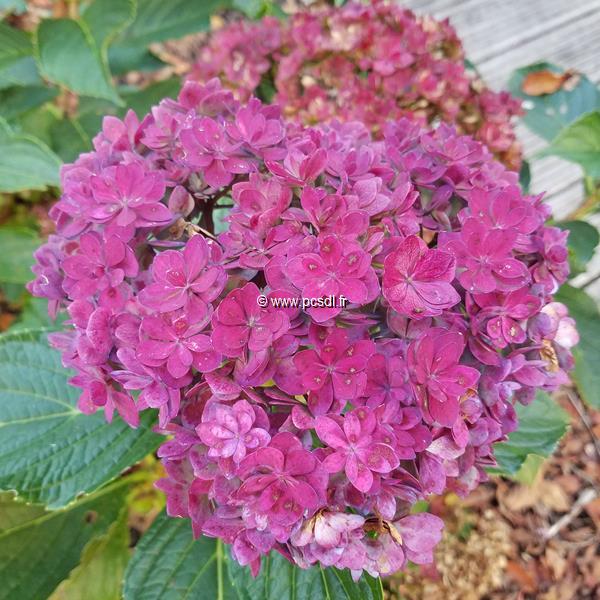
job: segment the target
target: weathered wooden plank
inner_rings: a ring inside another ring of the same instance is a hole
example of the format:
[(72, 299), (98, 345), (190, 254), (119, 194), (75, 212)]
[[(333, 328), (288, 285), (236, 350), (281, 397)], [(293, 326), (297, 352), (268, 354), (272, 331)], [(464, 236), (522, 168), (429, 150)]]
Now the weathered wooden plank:
[(587, 0), (550, 0), (525, 2), (517, 0), (476, 0), (467, 2), (459, 2), (449, 5), (434, 1), (421, 6), (418, 12), (429, 12), (439, 17), (448, 17), (457, 29), (472, 60), (476, 62), (482, 62), (512, 48), (520, 44), (526, 39), (535, 39), (548, 31), (559, 27), (565, 23), (581, 18), (594, 10), (594, 3)]
[(558, 220), (566, 220), (572, 213), (582, 202), (584, 198), (583, 182), (580, 179), (568, 184), (565, 188), (556, 192), (550, 196), (545, 196), (547, 203), (551, 206), (553, 217)]
[(535, 61), (544, 59), (577, 69), (591, 75), (595, 80), (600, 72), (600, 55), (598, 48), (600, 37), (600, 1), (594, 0), (593, 4), (597, 6), (596, 10), (583, 19), (570, 22), (559, 28), (547, 32), (534, 39), (530, 39), (496, 56), (477, 64), (480, 70), (490, 85), (499, 87), (505, 85), (511, 72), (518, 67)]
[(428, 13), (438, 18), (449, 17), (464, 43), (469, 58), (476, 63), (490, 85), (497, 87), (506, 85), (508, 77), (514, 68), (541, 59), (546, 59), (582, 70), (595, 80), (600, 78), (600, 54), (597, 49), (600, 36), (600, 0), (537, 0), (524, 2), (520, 0), (472, 0), (448, 3), (444, 0), (407, 0), (403, 3), (420, 14)]

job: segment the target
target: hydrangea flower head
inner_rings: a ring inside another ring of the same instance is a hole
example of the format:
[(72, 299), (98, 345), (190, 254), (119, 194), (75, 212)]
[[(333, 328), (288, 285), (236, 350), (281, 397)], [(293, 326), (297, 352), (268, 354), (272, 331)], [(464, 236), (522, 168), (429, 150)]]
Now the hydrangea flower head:
[[(515, 173), (506, 170), (483, 145), (443, 124), (429, 131), (406, 119), (387, 123), (376, 141), (361, 123), (329, 123), (310, 128), (285, 123), (277, 108), (254, 99), (243, 106), (215, 80), (204, 86), (188, 81), (177, 100), (164, 100), (140, 121), (131, 112), (122, 122), (111, 116), (94, 142), (95, 150), (63, 168), (63, 196), (51, 211), (58, 230), (37, 253), (31, 292), (48, 299), (50, 312), (66, 311), (65, 329), (50, 336), (65, 365), (76, 372), (70, 383), (81, 388), (79, 407), (85, 414), (103, 410), (109, 421), (116, 413), (134, 428), (142, 411), (158, 410), (158, 430), (168, 437), (158, 451), (166, 473), (157, 486), (166, 493), (169, 515), (190, 518), (194, 534), (218, 537), (231, 546), (233, 557), (257, 573), (263, 556), (274, 549), (304, 569), (316, 563), (351, 570), (353, 576), (388, 574), (412, 562), (428, 563), (441, 536), (441, 520), (432, 514), (411, 515), (411, 506), (431, 494), (451, 490), (464, 495), (487, 478), (486, 469), (494, 463), (494, 446), (518, 426), (514, 402), (532, 402), (537, 388), (552, 390), (567, 381), (577, 336), (571, 317), (553, 295), (568, 273), (565, 233), (543, 224), (549, 213), (539, 198), (521, 194)], [(371, 41), (379, 50), (368, 77), (398, 77), (397, 63), (410, 69), (409, 51), (381, 33)], [(355, 13), (405, 15), (378, 2), (373, 9), (352, 4), (340, 23)], [(278, 47), (278, 29), (256, 46)], [(427, 75), (423, 93), (436, 96), (436, 83)], [(232, 206), (222, 223), (217, 222), (221, 201)]]

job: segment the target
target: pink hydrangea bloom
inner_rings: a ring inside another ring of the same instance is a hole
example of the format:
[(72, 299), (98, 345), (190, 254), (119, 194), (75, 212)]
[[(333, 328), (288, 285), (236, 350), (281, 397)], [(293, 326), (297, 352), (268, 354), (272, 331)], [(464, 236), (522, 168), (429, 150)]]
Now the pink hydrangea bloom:
[(423, 408), (433, 421), (451, 428), (455, 423), (459, 413), (459, 399), (470, 389), (474, 388), (480, 375), (475, 368), (458, 364), (465, 347), (465, 336), (460, 332), (432, 328), (422, 337), (410, 344), (408, 352), (408, 364), (412, 383)]
[(146, 316), (142, 321), (140, 331), (141, 339), (137, 351), (138, 359), (144, 364), (155, 367), (164, 365), (171, 376), (177, 378), (185, 376), (189, 371), (192, 365), (200, 371), (205, 372), (216, 369), (222, 360), (220, 354), (214, 350), (209, 336), (203, 333), (208, 321), (201, 313), (196, 311), (184, 312), (180, 310), (170, 313)]
[(335, 329), (329, 333), (317, 349), (303, 350), (297, 353), (294, 359), (294, 364), (300, 374), (303, 386), (310, 392), (309, 401), (312, 411), (316, 414), (321, 414), (329, 409), (332, 404), (343, 406), (345, 402), (355, 400), (362, 395), (366, 385), (367, 379), (365, 372), (368, 360), (374, 351), (374, 344), (367, 340), (360, 340), (354, 343), (349, 342), (346, 331), (339, 329)]
[(107, 306), (120, 302), (126, 292), (126, 288), (123, 284), (126, 277), (135, 277), (138, 272), (138, 264), (131, 248), (121, 239), (115, 235), (109, 235), (103, 239), (97, 232), (88, 232), (81, 236), (78, 251), (64, 258), (62, 265), (65, 277), (62, 284), (63, 288), (72, 299), (87, 298), (100, 291), (99, 304)]
[[(130, 113), (123, 122), (108, 117), (90, 152), (63, 169), (63, 196), (51, 211), (58, 230), (37, 253), (31, 292), (49, 299), (49, 311), (67, 313), (62, 330), (50, 336), (65, 366), (76, 371), (70, 382), (81, 389), (79, 407), (85, 414), (103, 410), (108, 421), (118, 415), (135, 428), (141, 411), (158, 410), (158, 430), (168, 437), (158, 452), (166, 473), (157, 486), (166, 494), (169, 515), (190, 518), (194, 535), (216, 536), (231, 545), (233, 557), (257, 574), (262, 556), (275, 549), (302, 568), (319, 564), (377, 576), (430, 560), (442, 526), (434, 515), (410, 515), (411, 506), (428, 495), (449, 490), (465, 495), (487, 477), (487, 468), (495, 464), (494, 447), (519, 425), (514, 402), (532, 402), (538, 388), (550, 391), (567, 382), (577, 333), (565, 307), (552, 297), (569, 272), (564, 232), (544, 225), (549, 211), (539, 198), (521, 194), (513, 172), (508, 172), (481, 144), (443, 124), (429, 131), (406, 119), (385, 124), (377, 142), (362, 124), (334, 122), (311, 128), (285, 124), (277, 109), (254, 100), (243, 107), (215, 81), (205, 86), (187, 82), (177, 100), (164, 100), (140, 121)], [(381, 77), (406, 56), (392, 45), (369, 67)], [(302, 301), (344, 294), (346, 305), (309, 306)], [(222, 222), (217, 219), (222, 199), (233, 205)], [(428, 80), (424, 88), (433, 94), (437, 84)], [(373, 9), (352, 5), (358, 15)], [(246, 77), (231, 64), (231, 76)]]
[[(287, 275), (291, 282), (301, 291), (302, 297), (318, 299), (327, 296), (342, 298), (352, 303), (365, 304), (373, 300), (379, 291), (379, 285), (375, 273), (370, 264), (371, 256), (359, 247), (350, 245), (346, 246), (332, 235), (319, 240), (319, 253), (298, 254), (287, 264)], [(310, 307), (308, 312), (316, 322), (322, 322), (334, 317), (341, 312), (342, 306), (336, 307)]]
[(201, 441), (209, 447), (208, 456), (212, 458), (232, 458), (235, 463), (239, 463), (246, 455), (247, 451), (267, 445), (270, 439), (268, 432), (264, 429), (259, 427), (253, 427), (256, 418), (255, 409), (245, 400), (240, 400), (230, 407), (225, 405), (218, 405), (211, 407), (211, 413), (203, 415), (203, 422), (196, 428)]
[(167, 224), (172, 220), (172, 215), (168, 208), (160, 202), (165, 192), (165, 185), (163, 173), (155, 171), (146, 172), (139, 163), (129, 163), (106, 168), (100, 175), (91, 178), (91, 190), (95, 204), (89, 211), (89, 218), (94, 222), (123, 227), (134, 225), (138, 227), (150, 227)]
[(386, 444), (376, 442), (373, 437), (373, 433), (376, 427), (376, 419), (374, 413), (362, 408), (344, 415), (342, 427), (332, 418), (325, 416), (319, 416), (315, 423), (315, 429), (319, 437), (333, 452), (327, 455), (323, 462), (323, 466), (329, 473), (334, 473), (344, 470), (349, 480), (359, 491), (366, 493), (373, 487), (374, 473), (390, 473), (398, 466), (399, 460), (392, 447)]
[(526, 264), (512, 257), (512, 253), (517, 235), (516, 229), (491, 229), (482, 221), (470, 217), (464, 224), (461, 233), (440, 233), (440, 246), (443, 250), (456, 256), (458, 268), (460, 272), (458, 278), (462, 286), (470, 292), (479, 293), (487, 293), (495, 290), (508, 291), (519, 289), (528, 283), (531, 277)]
[(225, 297), (214, 314), (212, 322), (213, 327), (212, 342), (217, 350), (228, 356), (234, 357), (243, 354), (246, 350), (253, 351), (265, 350), (278, 338), (285, 334), (289, 327), (289, 321), (285, 312), (261, 307), (258, 301), (260, 294), (258, 287), (252, 283), (248, 283), (244, 287), (235, 289)]
[(455, 275), (455, 260), (452, 255), (438, 250), (430, 250), (422, 239), (414, 235), (406, 238), (398, 244), (396, 250), (387, 255), (384, 266), (383, 281), (383, 295), (397, 312), (416, 318), (439, 315), (444, 310), (456, 305), (460, 300), (460, 296), (451, 284)]
[(168, 250), (156, 256), (152, 266), (153, 283), (141, 291), (140, 300), (144, 305), (162, 312), (167, 312), (182, 308), (193, 302), (200, 305), (202, 312), (207, 313), (209, 303), (218, 297), (226, 284), (226, 275), (223, 268), (219, 265), (209, 265), (209, 248), (205, 239), (200, 234), (191, 238), (183, 251)]

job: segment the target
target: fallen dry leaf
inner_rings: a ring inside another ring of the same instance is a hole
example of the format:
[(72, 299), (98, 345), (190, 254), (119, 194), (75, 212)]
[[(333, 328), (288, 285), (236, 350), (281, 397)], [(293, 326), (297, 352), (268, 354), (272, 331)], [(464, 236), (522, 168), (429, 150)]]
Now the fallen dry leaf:
[(0, 316), (0, 332), (5, 331), (12, 323), (15, 319), (15, 315), (11, 313), (1, 313)]
[(525, 94), (533, 96), (538, 96), (555, 93), (562, 88), (564, 88), (570, 91), (576, 86), (579, 81), (579, 77), (573, 70), (568, 70), (563, 73), (557, 73), (547, 70), (541, 70), (528, 73), (523, 80), (521, 88)]
[(593, 500), (586, 505), (585, 508), (586, 513), (590, 516), (597, 528), (600, 532), (600, 498), (595, 498), (597, 499)]
[(561, 580), (567, 568), (568, 562), (555, 548), (547, 547), (545, 554), (545, 561), (547, 565), (550, 569), (552, 573), (555, 580)]
[(519, 512), (525, 509), (534, 507), (539, 504), (557, 512), (566, 512), (569, 508), (571, 504), (570, 500), (566, 492), (558, 483), (542, 479), (535, 482), (530, 486), (524, 485), (520, 485), (513, 488), (504, 498), (504, 502), (508, 509), (514, 512)]
[(517, 582), (522, 590), (527, 593), (534, 593), (537, 589), (538, 585), (535, 569), (527, 568), (521, 563), (514, 561), (508, 561), (506, 568), (507, 573), (511, 578)]

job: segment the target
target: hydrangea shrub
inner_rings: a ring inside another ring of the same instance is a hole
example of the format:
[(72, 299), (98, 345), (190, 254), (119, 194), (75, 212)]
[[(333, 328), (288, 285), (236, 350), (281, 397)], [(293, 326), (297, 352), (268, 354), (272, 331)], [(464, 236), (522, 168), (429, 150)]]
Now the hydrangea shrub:
[[(188, 81), (176, 101), (165, 99), (140, 121), (130, 112), (123, 121), (107, 116), (91, 151), (62, 169), (63, 195), (51, 211), (57, 231), (37, 253), (32, 293), (49, 299), (51, 313), (64, 309), (70, 316), (63, 330), (50, 337), (82, 391), (78, 406), (87, 414), (102, 409), (109, 421), (115, 410), (134, 428), (142, 410), (159, 409), (159, 430), (167, 436), (159, 451), (167, 475), (158, 484), (167, 496), (167, 511), (173, 517), (190, 517), (195, 535), (216, 536), (232, 546), (234, 559), (258, 572), (262, 556), (274, 549), (303, 568), (316, 563), (384, 576), (412, 563), (429, 563), (444, 524), (429, 513), (410, 514), (412, 506), (427, 495), (451, 490), (464, 495), (486, 479), (486, 468), (494, 465), (494, 445), (518, 426), (514, 404), (531, 402), (537, 389), (552, 390), (567, 380), (577, 335), (564, 306), (552, 299), (568, 272), (566, 232), (544, 224), (550, 212), (539, 196), (522, 195), (514, 172), (508, 171), (482, 144), (444, 124), (430, 131), (407, 119), (387, 122), (376, 141), (363, 124), (336, 122), (311, 128), (285, 123), (278, 109), (253, 98), (242, 105), (214, 79), (205, 86)], [(232, 204), (224, 232), (215, 235), (215, 213), (222, 204)]]
[(519, 169), (522, 154), (510, 120), (521, 113), (520, 101), (505, 92), (497, 93), (487, 88), (479, 76), (466, 66), (462, 44), (448, 20), (438, 21), (429, 16), (419, 17), (393, 2), (377, 0), (364, 4), (353, 0), (342, 7), (318, 6), (298, 12), (284, 23), (270, 16), (257, 22), (233, 21), (214, 32), (199, 50), (190, 77), (203, 83), (217, 76), (243, 101), (274, 87), (274, 100), (284, 107), (285, 117), (310, 125), (333, 119), (364, 122), (376, 138), (383, 138), (385, 121), (407, 117), (423, 125), (441, 121), (454, 124), (460, 132), (470, 134), (486, 144), (509, 168)]

